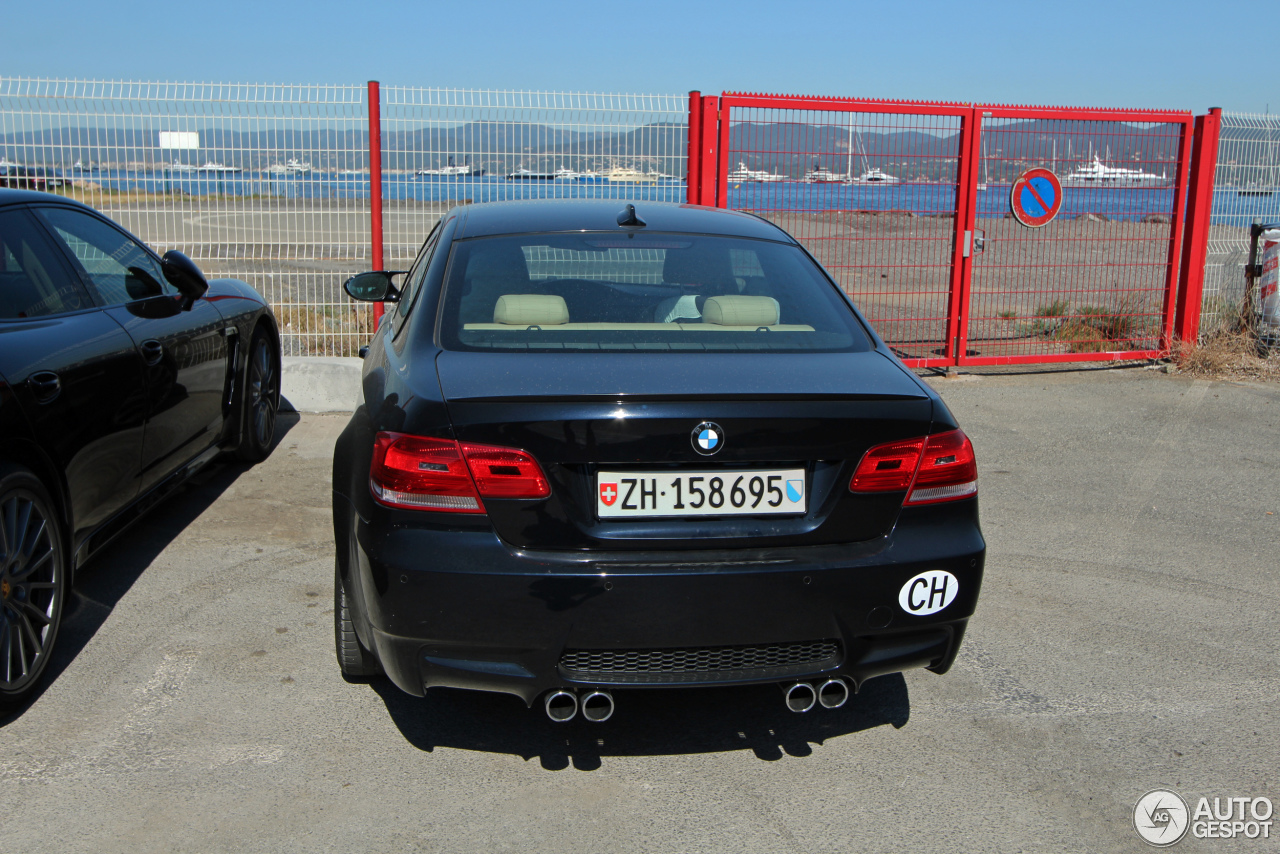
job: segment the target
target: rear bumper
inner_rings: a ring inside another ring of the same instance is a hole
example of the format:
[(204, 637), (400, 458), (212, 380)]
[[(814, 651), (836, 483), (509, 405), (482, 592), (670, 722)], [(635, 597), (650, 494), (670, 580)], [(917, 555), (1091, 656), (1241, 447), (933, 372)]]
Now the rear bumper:
[[(891, 536), (866, 544), (747, 550), (660, 552), (533, 552), (508, 547), (491, 531), (406, 527), (350, 515), (354, 529), (347, 572), (357, 603), (357, 629), (366, 645), (375, 649), (391, 681), (412, 695), (440, 686), (513, 693), (528, 702), (552, 688), (678, 687), (773, 682), (839, 675), (857, 683), (877, 675), (925, 666), (944, 673), (954, 659), (981, 585), (985, 546), (978, 528), (976, 500), (905, 511)], [(915, 616), (899, 606), (899, 592), (913, 577), (926, 570), (946, 570), (960, 583), (954, 601), (931, 616)]]

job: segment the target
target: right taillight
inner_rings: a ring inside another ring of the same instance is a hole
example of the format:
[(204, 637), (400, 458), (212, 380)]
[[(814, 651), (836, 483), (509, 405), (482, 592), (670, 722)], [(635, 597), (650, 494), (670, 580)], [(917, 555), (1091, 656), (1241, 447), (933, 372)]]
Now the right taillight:
[(870, 448), (864, 455), (851, 479), (849, 487), (852, 492), (884, 492), (909, 491), (904, 504), (917, 505), (968, 498), (977, 492), (977, 475), (975, 455), (970, 441), (961, 430), (887, 443)]
[(549, 483), (537, 461), (527, 452), (517, 449), (456, 442), (452, 440), (379, 431), (375, 438), (370, 474), (370, 487), (375, 497), (382, 503), (399, 508), (468, 513), (486, 513), (481, 498), (544, 498), (550, 495)]

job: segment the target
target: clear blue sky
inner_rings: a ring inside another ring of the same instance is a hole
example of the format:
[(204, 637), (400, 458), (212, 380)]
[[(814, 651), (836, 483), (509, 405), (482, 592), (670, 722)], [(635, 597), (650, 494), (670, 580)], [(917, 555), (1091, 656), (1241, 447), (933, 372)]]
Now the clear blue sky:
[(486, 0), (368, 4), (327, 0), (305, 3), (242, 2), (197, 3), (6, 0), (0, 75), (172, 81), (355, 84), (376, 78), (388, 85), (654, 93), (731, 90), (854, 96), (1074, 105), (1262, 111), (1266, 103), (1280, 110), (1280, 78), (1273, 58), (1280, 35), (1274, 6), (1257, 2), (968, 2), (801, 2), (650, 0), (539, 3)]

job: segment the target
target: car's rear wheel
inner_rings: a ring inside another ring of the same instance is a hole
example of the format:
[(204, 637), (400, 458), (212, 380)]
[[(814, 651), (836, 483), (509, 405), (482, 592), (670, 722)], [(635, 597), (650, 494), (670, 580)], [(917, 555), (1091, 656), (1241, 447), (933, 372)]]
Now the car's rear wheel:
[(19, 466), (0, 464), (0, 703), (20, 703), (34, 690), (47, 666), (59, 628), (67, 584), (66, 561), (58, 518), (46, 488), (32, 472)]
[(249, 352), (249, 361), (241, 397), (243, 425), (240, 444), (237, 450), (238, 456), (244, 460), (254, 462), (264, 459), (268, 454), (274, 441), (280, 393), (280, 362), (269, 336), (264, 329), (258, 328), (252, 337)]
[(382, 670), (375, 654), (364, 647), (357, 636), (351, 615), (349, 598), (346, 593), (340, 570), (335, 566), (335, 599), (334, 610), (336, 653), (343, 676), (349, 679), (360, 679), (379, 674)]

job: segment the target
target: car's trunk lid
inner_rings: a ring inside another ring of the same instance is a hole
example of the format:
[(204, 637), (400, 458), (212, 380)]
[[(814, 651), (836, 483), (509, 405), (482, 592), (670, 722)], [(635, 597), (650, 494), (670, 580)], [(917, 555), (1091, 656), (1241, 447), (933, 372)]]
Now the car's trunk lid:
[[(857, 496), (847, 490), (852, 468), (871, 445), (929, 432), (932, 398), (900, 367), (878, 352), (805, 354), (749, 353), (688, 355), (628, 353), (484, 353), (444, 351), (437, 358), (437, 369), (456, 437), (463, 441), (520, 448), (535, 455), (552, 483), (552, 497), (538, 501), (485, 501), (497, 533), (513, 545), (531, 548), (716, 548), (862, 541), (886, 534), (895, 520), (903, 495)], [(806, 471), (807, 513), (787, 516), (724, 516), (598, 519), (596, 471), (667, 473), (799, 469)], [(692, 428), (708, 420), (722, 427), (723, 449), (708, 457), (694, 451)]]

